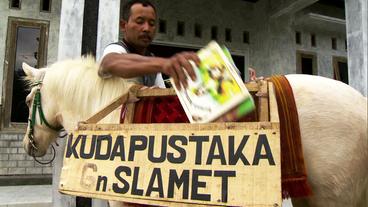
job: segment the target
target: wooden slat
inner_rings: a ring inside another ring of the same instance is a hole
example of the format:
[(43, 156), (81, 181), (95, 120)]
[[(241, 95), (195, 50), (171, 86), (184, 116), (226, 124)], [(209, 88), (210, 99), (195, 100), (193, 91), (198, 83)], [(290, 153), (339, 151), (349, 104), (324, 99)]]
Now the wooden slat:
[(144, 124), (85, 124), (81, 123), (79, 129), (85, 131), (89, 130), (98, 131), (114, 131), (137, 130), (149, 130), (164, 131), (181, 130), (185, 129), (196, 130), (230, 130), (247, 129), (251, 130), (268, 129), (278, 129), (278, 123), (266, 122), (231, 122), (219, 123), (214, 123), (199, 124), (181, 123), (166, 123)]
[(128, 92), (116, 98), (112, 101), (106, 106), (101, 110), (93, 115), (85, 121), (83, 122), (86, 123), (96, 123), (103, 119), (104, 118), (114, 110), (123, 104), (127, 102), (128, 102), (129, 99), (134, 100), (132, 99), (136, 99), (136, 95), (142, 86), (140, 85), (134, 85), (129, 88)]
[(268, 85), (269, 92), (268, 90), (269, 96), (269, 100), (270, 118), (270, 122), (279, 122), (279, 118), (277, 102), (275, 94), (274, 86), (273, 83), (269, 82)]
[[(139, 204), (157, 206), (161, 206), (180, 207), (207, 207), (212, 206), (214, 205), (196, 204), (183, 203), (175, 202), (169, 202), (153, 200), (145, 199), (128, 198), (124, 198), (124, 202), (132, 203), (128, 206), (135, 206), (135, 204)], [(90, 197), (108, 200), (111, 200), (112, 196), (107, 196), (102, 194), (96, 193), (86, 193), (82, 192), (65, 190), (61, 190), (61, 192), (71, 195), (86, 197)], [(264, 205), (258, 206), (258, 205), (254, 207), (274, 207), (271, 205)]]
[[(129, 90), (129, 92), (115, 99), (100, 111), (95, 114), (86, 120), (85, 123), (97, 123), (121, 105), (127, 102), (129, 100), (127, 99), (132, 99), (132, 96), (138, 98), (142, 97), (157, 96), (172, 96), (176, 95), (175, 91), (173, 88), (163, 89), (159, 88), (149, 89), (145, 89), (141, 90), (139, 89), (143, 86), (139, 85), (133, 85)], [(124, 123), (131, 123), (133, 119), (134, 115), (134, 108), (135, 108), (134, 104), (127, 104), (127, 108), (128, 107)], [(247, 88), (250, 92), (257, 92), (259, 89), (259, 85), (255, 82), (248, 82), (250, 83), (245, 83), (245, 84)]]
[(132, 123), (134, 118), (135, 103), (129, 103), (125, 106), (127, 107), (124, 119), (124, 122), (122, 123)]
[(137, 97), (141, 97), (158, 96), (172, 96), (176, 95), (175, 90), (172, 88), (163, 89), (161, 88), (154, 88), (152, 89), (147, 89), (139, 90), (137, 93)]
[[(169, 124), (90, 124), (93, 128), (74, 132), (73, 136), (75, 138), (82, 134), (84, 137), (82, 143), (90, 147), (92, 142), (90, 138), (96, 135), (104, 135), (109, 134), (111, 137), (111, 144), (115, 146), (116, 137), (123, 135), (125, 146), (131, 146), (129, 137), (133, 135), (147, 136), (156, 135), (155, 141), (163, 136), (181, 135), (187, 137), (195, 135), (207, 135), (211, 141), (214, 136), (220, 136), (225, 143), (229, 135), (233, 136), (239, 140), (246, 136), (250, 139), (247, 145), (249, 150), (248, 153), (254, 155), (259, 134), (266, 136), (273, 153), (273, 158), (277, 166), (259, 165), (248, 166), (239, 162), (234, 165), (228, 166), (219, 162), (214, 162), (209, 166), (204, 163), (201, 164), (195, 163), (196, 149), (195, 145), (187, 145), (183, 148), (186, 152), (187, 160), (182, 164), (178, 165), (166, 160), (161, 163), (154, 163), (147, 159), (148, 152), (148, 148), (141, 151), (142, 154), (129, 162), (125, 159), (109, 159), (103, 162), (100, 160), (80, 157), (73, 155), (66, 157), (60, 183), (60, 189), (63, 193), (96, 198), (118, 200), (128, 202), (156, 205), (171, 206), (184, 206), (184, 202), (193, 203), (187, 205), (201, 205), (216, 206), (216, 201), (212, 199), (212, 205), (205, 201), (186, 199), (182, 198), (180, 191), (176, 191), (173, 199), (153, 197), (135, 197), (128, 193), (119, 194), (110, 188), (113, 183), (119, 183), (114, 172), (116, 168), (123, 165), (130, 168), (139, 167), (142, 171), (148, 173), (141, 173), (139, 178), (134, 178), (137, 182), (148, 183), (148, 178), (151, 174), (153, 168), (159, 168), (165, 175), (170, 170), (180, 171), (186, 169), (190, 171), (194, 169), (223, 170), (230, 170), (237, 173), (234, 179), (241, 182), (229, 182), (229, 193), (234, 195), (232, 189), (236, 189), (237, 194), (242, 195), (247, 195), (247, 202), (249, 207), (272, 206), (276, 203), (280, 205), (281, 201), (281, 197), (280, 146), (278, 137), (279, 135), (279, 124), (267, 122), (231, 122), (227, 123), (189, 124), (188, 123), (178, 124), (177, 123)], [(221, 189), (219, 185), (214, 185), (214, 180), (210, 176), (206, 182), (210, 183), (204, 192), (214, 195), (219, 196)], [(107, 179), (105, 190), (99, 190), (103, 188), (96, 188), (98, 181), (98, 176), (103, 176)], [(71, 137), (68, 146), (74, 146), (82, 151), (81, 142), (74, 139), (75, 146)], [(207, 157), (209, 147), (212, 141), (203, 143), (203, 156)], [(86, 163), (95, 165), (97, 170), (82, 171)], [(237, 196), (231, 200), (231, 202), (244, 203), (243, 196)], [(154, 152), (160, 151), (161, 145), (155, 144)], [(241, 193), (243, 186), (248, 186), (247, 194)], [(86, 185), (81, 182), (82, 179), (91, 184)], [(119, 152), (129, 148), (122, 147)], [(169, 176), (163, 176), (163, 179), (169, 179)], [(260, 182), (265, 185), (257, 185)], [(269, 205), (261, 205), (266, 202)], [(218, 178), (216, 181), (222, 182)], [(261, 194), (263, 196), (253, 196)], [(166, 180), (162, 183), (168, 183)], [(86, 177), (90, 179), (85, 180)], [(226, 147), (225, 150), (230, 148)]]
[(129, 96), (129, 94), (127, 93), (115, 99), (109, 104), (100, 111), (95, 114), (91, 117), (84, 122), (86, 123), (97, 123), (109, 114), (114, 110), (123, 104), (128, 100)]
[(257, 92), (259, 89), (257, 82), (247, 82), (249, 83), (245, 83), (245, 85), (249, 92)]
[(264, 122), (270, 121), (269, 120), (269, 115), (268, 90), (268, 86), (267, 81), (261, 81), (257, 84), (259, 85), (259, 90), (257, 93), (258, 98), (259, 102), (258, 115), (259, 113), (259, 121)]

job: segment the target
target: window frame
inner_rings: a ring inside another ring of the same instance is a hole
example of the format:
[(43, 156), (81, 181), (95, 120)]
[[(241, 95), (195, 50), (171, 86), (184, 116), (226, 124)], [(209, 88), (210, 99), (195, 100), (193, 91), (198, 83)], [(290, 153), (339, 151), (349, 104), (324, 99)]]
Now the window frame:
[(2, 130), (11, 131), (23, 131), (27, 128), (27, 123), (19, 122), (11, 122), (11, 113), (13, 88), (14, 70), (16, 58), (17, 34), (18, 28), (21, 27), (36, 28), (40, 29), (40, 38), (38, 51), (39, 53), (37, 64), (39, 68), (45, 66), (47, 62), (48, 33), (50, 24), (49, 21), (41, 20), (28, 19), (15, 17), (8, 17), (7, 34), (5, 52), (4, 70), (3, 79), (3, 87), (1, 111), (2, 115), (0, 121), (1, 122), (0, 126)]
[(318, 60), (317, 53), (313, 52), (297, 50), (296, 53), (296, 73), (299, 74), (303, 74), (302, 71), (302, 58), (311, 58), (312, 60), (312, 71), (313, 75), (318, 75), (318, 67), (317, 62)]
[(49, 13), (51, 13), (52, 7), (52, 0), (48, 0), (49, 2), (49, 6), (48, 10), (42, 10), (43, 6), (43, 2), (46, 0), (40, 0), (40, 12)]
[(202, 24), (198, 23), (195, 23), (194, 26), (194, 37), (197, 38), (202, 38)]
[(22, 0), (19, 0), (19, 7), (12, 7), (12, 0), (9, 0), (9, 9), (17, 10), (21, 10)]
[[(333, 68), (333, 75), (334, 79), (339, 81), (343, 82), (341, 76), (338, 64), (340, 62), (346, 63), (348, 67), (348, 62), (347, 57), (339, 56), (332, 56)], [(349, 69), (347, 66), (347, 71), (349, 74)]]
[(159, 27), (158, 29), (158, 33), (162, 34), (166, 34), (167, 32), (167, 21), (163, 19), (159, 19), (158, 23)]
[(185, 22), (183, 21), (177, 21), (177, 29), (176, 33), (178, 37), (179, 36), (184, 37), (185, 35)]
[(232, 29), (230, 28), (225, 28), (225, 41), (230, 43), (231, 41), (232, 43)]

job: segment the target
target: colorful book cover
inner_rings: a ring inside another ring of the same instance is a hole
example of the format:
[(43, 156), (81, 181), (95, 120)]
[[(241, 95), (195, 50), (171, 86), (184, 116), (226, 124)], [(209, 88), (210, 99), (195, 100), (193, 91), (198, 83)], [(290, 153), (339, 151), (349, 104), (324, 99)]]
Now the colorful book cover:
[(201, 61), (198, 68), (192, 61), (191, 63), (194, 68), (197, 77), (196, 81), (191, 80), (188, 75), (188, 88), (179, 90), (172, 84), (177, 94), (187, 116), (191, 123), (207, 123), (212, 121), (223, 115), (236, 106), (239, 108), (237, 115), (235, 116), (239, 118), (253, 110), (255, 107), (252, 97), (246, 88), (242, 80), (239, 76), (238, 71), (233, 61), (229, 52), (225, 47), (221, 48), (216, 42), (212, 41), (197, 53)]

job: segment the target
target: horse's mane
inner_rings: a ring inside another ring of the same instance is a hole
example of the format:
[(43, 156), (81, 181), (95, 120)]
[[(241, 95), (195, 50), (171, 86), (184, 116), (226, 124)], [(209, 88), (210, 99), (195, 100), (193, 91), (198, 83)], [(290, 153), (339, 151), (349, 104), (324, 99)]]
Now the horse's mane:
[(128, 88), (128, 84), (124, 79), (117, 77), (113, 77), (104, 79), (98, 76), (98, 72), (99, 64), (95, 61), (93, 57), (88, 56), (76, 59), (68, 60), (58, 62), (45, 69), (46, 71), (43, 83), (49, 90), (52, 97), (51, 100), (60, 100), (60, 111), (67, 111), (73, 113), (79, 113), (74, 116), (83, 119), (88, 118), (92, 114), (100, 110), (104, 106), (109, 103), (115, 98), (126, 92)]

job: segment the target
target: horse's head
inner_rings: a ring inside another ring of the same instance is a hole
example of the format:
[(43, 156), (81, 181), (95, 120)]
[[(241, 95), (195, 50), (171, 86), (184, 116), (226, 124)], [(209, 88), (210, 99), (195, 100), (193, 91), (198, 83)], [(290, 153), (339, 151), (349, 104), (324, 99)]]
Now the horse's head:
[(36, 69), (24, 63), (23, 63), (22, 67), (26, 75), (26, 80), (28, 80), (30, 85), (30, 92), (26, 98), (26, 102), (29, 109), (28, 125), (27, 130), (25, 136), (23, 140), (23, 145), (26, 152), (31, 156), (39, 157), (45, 155), (51, 143), (56, 139), (58, 131), (61, 129), (61, 124), (60, 119), (58, 116), (57, 101), (55, 101), (56, 95), (51, 92), (53, 91), (47, 90), (47, 85), (45, 80), (46, 69)]

